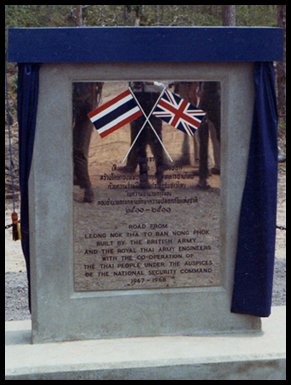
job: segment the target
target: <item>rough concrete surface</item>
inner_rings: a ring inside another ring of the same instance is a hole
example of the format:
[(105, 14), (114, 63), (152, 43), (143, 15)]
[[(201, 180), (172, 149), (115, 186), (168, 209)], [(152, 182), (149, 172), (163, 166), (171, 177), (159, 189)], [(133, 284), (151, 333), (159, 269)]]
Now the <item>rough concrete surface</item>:
[(286, 308), (278, 307), (273, 309), (272, 317), (263, 321), (263, 332), (255, 333), (244, 333), (197, 336), (158, 337), (146, 338), (133, 338), (55, 343), (34, 345), (30, 345), (30, 330), (31, 326), (29, 321), (13, 322), (6, 323), (6, 380), (286, 380)]

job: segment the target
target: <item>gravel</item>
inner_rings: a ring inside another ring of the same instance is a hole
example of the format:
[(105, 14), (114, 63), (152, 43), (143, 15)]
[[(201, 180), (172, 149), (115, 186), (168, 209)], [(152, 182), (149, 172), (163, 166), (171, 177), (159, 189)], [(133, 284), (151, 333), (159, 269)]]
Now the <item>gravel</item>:
[(17, 321), (30, 319), (30, 315), (28, 307), (28, 292), (27, 277), (26, 272), (17, 273), (15, 272), (6, 272), (5, 275), (5, 321)]
[(286, 279), (286, 273), (287, 269), (286, 264), (286, 259), (277, 259), (275, 263), (275, 274), (274, 278), (273, 299), (273, 306), (286, 306), (287, 301), (286, 296), (286, 284), (287, 286)]
[[(30, 315), (28, 307), (28, 292), (27, 277), (25, 272), (20, 273), (10, 272), (5, 272), (5, 321), (17, 321), (30, 319)], [(273, 298), (273, 306), (286, 306), (286, 259), (277, 259), (275, 265), (275, 274)]]

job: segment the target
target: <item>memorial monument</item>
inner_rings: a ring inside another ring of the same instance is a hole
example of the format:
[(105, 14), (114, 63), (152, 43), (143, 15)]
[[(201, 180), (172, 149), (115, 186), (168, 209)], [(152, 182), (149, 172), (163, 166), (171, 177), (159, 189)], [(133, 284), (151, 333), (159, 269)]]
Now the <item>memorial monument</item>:
[[(261, 332), (261, 319), (269, 310), (267, 305), (254, 297), (254, 311), (249, 309), (248, 282), (241, 283), (238, 245), (243, 246), (242, 224), (249, 213), (243, 210), (251, 167), (249, 159), (254, 139), (254, 116), (257, 110), (259, 78), (271, 69), (270, 61), (282, 59), (282, 33), (281, 29), (261, 28), (84, 28), (80, 29), (13, 29), (9, 31), (9, 60), (20, 64), (19, 111), (23, 111), (21, 127), (26, 142), (22, 148), (24, 177), (22, 185), (23, 203), (22, 216), (23, 244), (30, 275), (33, 344), (53, 342), (134, 337), (189, 336), (239, 332)], [(276, 152), (269, 149), (273, 162), (268, 172), (275, 173)], [(250, 231), (261, 224), (257, 216), (249, 225)], [(246, 257), (250, 275), (256, 274), (251, 261)], [(244, 290), (247, 296), (241, 300), (237, 294)], [(270, 206), (275, 204), (273, 194), (270, 198)], [(26, 108), (30, 108), (28, 116), (24, 117)], [(273, 220), (274, 212), (266, 214)]]

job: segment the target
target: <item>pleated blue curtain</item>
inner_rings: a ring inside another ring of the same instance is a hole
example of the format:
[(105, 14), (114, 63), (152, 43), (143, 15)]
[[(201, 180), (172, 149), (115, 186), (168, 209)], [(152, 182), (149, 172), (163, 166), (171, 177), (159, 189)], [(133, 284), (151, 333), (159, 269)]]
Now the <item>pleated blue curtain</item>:
[(267, 317), (271, 314), (272, 294), (275, 256), (276, 222), (277, 204), (278, 160), (278, 116), (274, 70), (272, 62), (255, 63), (255, 93), (256, 97), (247, 175), (241, 210), (233, 295), (232, 312), (262, 317)]
[[(18, 104), (17, 108), (19, 129), (19, 156), (20, 180), (21, 202), (21, 220), (22, 246), (24, 257), (26, 262), (29, 288), (29, 294), (30, 292), (30, 260), (29, 237), (29, 230), (28, 183), (32, 160), (36, 125), (38, 99), (39, 85), (39, 64), (18, 64)], [(30, 304), (30, 294), (29, 296), (29, 306)]]

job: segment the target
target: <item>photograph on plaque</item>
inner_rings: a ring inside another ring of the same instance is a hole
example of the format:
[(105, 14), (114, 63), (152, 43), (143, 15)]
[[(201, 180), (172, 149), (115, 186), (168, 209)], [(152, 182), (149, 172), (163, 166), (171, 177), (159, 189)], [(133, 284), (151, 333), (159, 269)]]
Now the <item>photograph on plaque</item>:
[(153, 289), (220, 286), (220, 211), (221, 207), (220, 188), (221, 83), (213, 81), (161, 81), (102, 82), (77, 82), (72, 84), (73, 113), (74, 221), (74, 286), (76, 292)]

